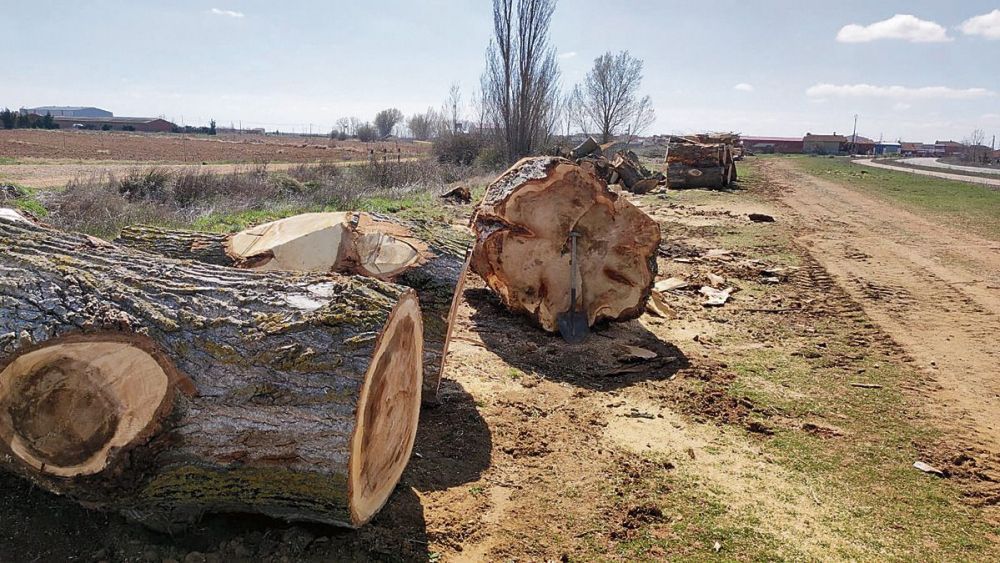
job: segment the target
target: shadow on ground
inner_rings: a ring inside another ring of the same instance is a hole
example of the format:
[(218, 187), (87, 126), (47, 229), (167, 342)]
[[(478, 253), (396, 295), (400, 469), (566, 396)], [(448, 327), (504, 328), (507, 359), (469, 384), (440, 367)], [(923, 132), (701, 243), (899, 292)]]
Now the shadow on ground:
[[(594, 390), (607, 391), (631, 386), (640, 381), (656, 381), (669, 379), (680, 370), (689, 366), (687, 357), (673, 344), (660, 339), (637, 321), (618, 323), (594, 327), (592, 333), (583, 344), (569, 345), (559, 335), (548, 334), (532, 324), (526, 318), (509, 313), (494, 294), (483, 287), (466, 289), (465, 298), (473, 311), (470, 330), (477, 333), (488, 349), (510, 365), (526, 373), (533, 373), (550, 380), (564, 382)], [(656, 353), (656, 358), (646, 361), (631, 356), (625, 346), (642, 348)]]
[(70, 499), (50, 494), (11, 474), (0, 474), (0, 561), (160, 561), (172, 559), (179, 561), (331, 561), (335, 560), (430, 561), (424, 509), (417, 492), (436, 491), (479, 480), (481, 474), (489, 467), (492, 442), (490, 431), (476, 409), (473, 398), (454, 382), (450, 382), (440, 405), (423, 409), (413, 457), (387, 504), (369, 524), (357, 530), (310, 524), (294, 524), (253, 514), (208, 514), (189, 529), (174, 536), (155, 532), (115, 514), (87, 510)]

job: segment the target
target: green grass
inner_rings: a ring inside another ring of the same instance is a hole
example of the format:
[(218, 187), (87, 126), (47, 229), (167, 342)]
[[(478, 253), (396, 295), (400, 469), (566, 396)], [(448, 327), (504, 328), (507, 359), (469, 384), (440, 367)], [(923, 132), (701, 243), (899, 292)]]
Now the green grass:
[(0, 165), (14, 165), (18, 164), (18, 162), (16, 158), (1, 156), (0, 157)]
[(913, 174), (873, 168), (851, 163), (845, 159), (793, 157), (792, 161), (801, 169), (810, 174), (877, 197), (881, 199), (900, 203), (909, 210), (935, 218), (942, 219), (949, 224), (967, 229), (994, 240), (1000, 240), (1000, 191), (980, 185)]
[(11, 206), (16, 209), (30, 213), (38, 217), (44, 217), (48, 215), (48, 211), (44, 206), (37, 198), (37, 194), (34, 189), (19, 185), (13, 184), (6, 184), (13, 186), (21, 195), (15, 199), (11, 200), (9, 199), (3, 202), (0, 206)]

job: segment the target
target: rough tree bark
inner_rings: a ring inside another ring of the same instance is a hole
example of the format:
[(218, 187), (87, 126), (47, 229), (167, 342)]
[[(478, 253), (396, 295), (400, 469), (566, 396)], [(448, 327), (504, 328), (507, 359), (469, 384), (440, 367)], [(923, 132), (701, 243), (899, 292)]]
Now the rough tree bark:
[[(352, 229), (349, 236), (341, 236), (341, 240), (353, 241), (348, 245), (340, 243), (335, 246), (318, 245), (311, 250), (313, 254), (332, 254), (317, 262), (334, 264), (343, 272), (370, 275), (374, 267), (359, 268), (359, 264), (390, 262), (397, 271), (389, 278), (394, 282), (416, 289), (424, 315), (424, 372), (423, 398), (425, 402), (436, 402), (446, 354), (446, 347), (453, 325), (448, 319), (452, 303), (458, 296), (466, 254), (473, 240), (468, 231), (453, 229), (448, 225), (422, 221), (406, 221), (386, 215), (367, 213), (344, 213), (353, 216), (342, 223)], [(124, 228), (116, 243), (175, 258), (239, 267), (247, 263), (230, 258), (223, 247), (233, 235), (162, 229), (145, 226), (131, 226)], [(385, 249), (403, 247), (402, 258), (376, 257), (379, 252), (387, 253)], [(411, 254), (418, 256), (416, 260), (408, 259)], [(390, 238), (393, 244), (384, 244)]]
[(557, 331), (556, 315), (570, 309), (570, 257), (568, 241), (571, 230), (580, 233), (578, 252), (581, 278), (578, 299), (591, 325), (603, 321), (627, 320), (641, 315), (650, 293), (656, 270), (656, 256), (661, 234), (657, 223), (612, 190), (590, 170), (565, 159), (550, 157), (522, 159), (490, 185), (472, 220), (476, 240), (470, 267), (484, 279), (510, 310), (526, 314), (546, 331)]
[(721, 166), (699, 168), (688, 166), (681, 164), (669, 164), (667, 172), (667, 183), (670, 188), (687, 188), (702, 187), (715, 188), (724, 186), (726, 169)]
[(72, 497), (88, 506), (113, 510), (158, 529), (175, 529), (210, 511), (252, 511), (279, 518), (355, 526), (366, 523), (388, 498), (410, 456), (419, 415), (422, 339), (419, 305), (412, 289), (367, 278), (325, 274), (256, 272), (171, 260), (31, 224), (0, 219), (0, 468), (25, 476), (47, 490)]

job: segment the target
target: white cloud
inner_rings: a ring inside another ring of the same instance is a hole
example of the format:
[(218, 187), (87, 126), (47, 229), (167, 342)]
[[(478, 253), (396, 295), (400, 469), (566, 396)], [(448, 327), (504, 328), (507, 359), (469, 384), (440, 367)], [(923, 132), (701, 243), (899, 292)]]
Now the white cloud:
[(866, 84), (840, 85), (821, 83), (810, 87), (806, 91), (806, 95), (812, 98), (841, 97), (847, 97), (858, 98), (863, 97), (902, 100), (946, 99), (973, 99), (994, 96), (995, 92), (982, 88), (955, 89), (943, 86), (933, 86), (914, 88), (899, 86), (877, 86)]
[(961, 31), (967, 35), (980, 35), (986, 38), (995, 40), (1000, 39), (1000, 9), (996, 9), (989, 13), (973, 17), (965, 21), (960, 27)]
[(907, 103), (901, 102), (897, 102), (897, 103), (893, 105), (893, 109), (897, 111), (904, 111), (909, 109), (913, 106), (912, 105)]
[(560, 53), (556, 56), (560, 59), (565, 59), (572, 58), (576, 56), (577, 56), (577, 52), (573, 51), (570, 51), (572, 52), (568, 52)]
[(212, 8), (210, 11), (211, 14), (235, 18), (239, 19), (245, 17), (244, 13), (236, 11), (228, 10), (224, 10), (216, 8)]
[(990, 120), (1000, 120), (1000, 114), (996, 113), (986, 113), (979, 116), (983, 119)]
[(739, 83), (734, 86), (735, 90), (746, 92), (753, 92), (755, 88), (753, 85), (746, 83)]
[(847, 43), (857, 43), (868, 42), (883, 39), (899, 39), (914, 42), (942, 42), (951, 41), (945, 28), (936, 22), (922, 20), (912, 15), (904, 14), (897, 14), (888, 19), (865, 26), (857, 24), (850, 24), (841, 28), (836, 37), (837, 41)]

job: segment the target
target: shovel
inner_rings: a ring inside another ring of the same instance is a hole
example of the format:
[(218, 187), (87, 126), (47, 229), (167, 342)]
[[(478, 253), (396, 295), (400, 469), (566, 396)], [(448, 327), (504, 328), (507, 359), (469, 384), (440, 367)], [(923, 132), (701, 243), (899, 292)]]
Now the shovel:
[(557, 320), (558, 327), (561, 335), (567, 343), (576, 344), (583, 342), (589, 333), (589, 328), (587, 315), (584, 311), (577, 308), (577, 277), (578, 273), (577, 252), (577, 239), (580, 235), (576, 232), (571, 232), (571, 270), (570, 275), (571, 287), (570, 291), (571, 301), (569, 310), (558, 315)]

